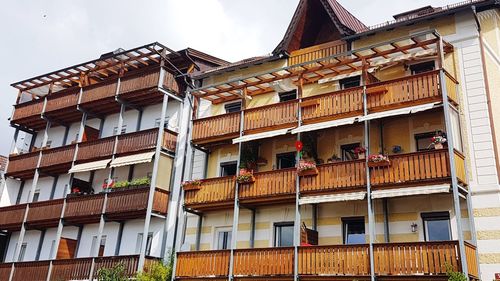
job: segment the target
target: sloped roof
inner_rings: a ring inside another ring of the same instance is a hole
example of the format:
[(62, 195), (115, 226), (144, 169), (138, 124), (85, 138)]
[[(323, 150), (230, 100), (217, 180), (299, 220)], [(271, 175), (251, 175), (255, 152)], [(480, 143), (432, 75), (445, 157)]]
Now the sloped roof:
[(336, 15), (341, 23), (346, 27), (357, 33), (368, 29), (367, 26), (358, 19), (353, 15), (339, 3), (335, 0), (327, 0)]

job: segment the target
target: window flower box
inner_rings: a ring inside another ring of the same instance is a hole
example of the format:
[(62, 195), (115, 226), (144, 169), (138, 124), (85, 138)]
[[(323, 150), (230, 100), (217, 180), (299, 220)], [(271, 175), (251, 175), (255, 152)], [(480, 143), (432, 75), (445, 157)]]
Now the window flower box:
[(318, 170), (315, 162), (309, 161), (301, 160), (298, 165), (297, 168), (297, 172), (299, 176), (303, 177), (310, 176), (314, 176), (318, 174)]
[(391, 163), (388, 157), (380, 154), (375, 154), (377, 155), (370, 155), (368, 159), (368, 167), (385, 167), (390, 166)]
[(435, 149), (443, 149), (444, 145), (447, 141), (447, 140), (444, 136), (438, 135), (437, 135), (431, 138), (432, 145), (433, 144)]
[(255, 178), (253, 174), (253, 170), (244, 169), (240, 169), (239, 175), (237, 176), (236, 177), (236, 181), (240, 184), (247, 184), (255, 182)]
[(196, 180), (192, 180), (186, 181), (181, 184), (182, 188), (186, 191), (191, 190), (199, 190), (201, 187), (202, 181), (198, 179), (194, 179)]

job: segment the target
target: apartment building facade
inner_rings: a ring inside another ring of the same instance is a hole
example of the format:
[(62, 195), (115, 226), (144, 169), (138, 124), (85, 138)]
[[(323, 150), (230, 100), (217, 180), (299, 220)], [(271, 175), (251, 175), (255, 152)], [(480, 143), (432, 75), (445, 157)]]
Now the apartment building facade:
[(176, 204), (168, 204), (178, 196), (173, 193), (171, 186), (180, 185), (184, 158), (175, 155), (183, 155), (187, 142), (186, 138), (190, 108), (185, 99), (185, 92), (191, 85), (184, 77), (188, 72), (218, 66), (225, 62), (192, 49), (187, 49), (176, 52), (157, 42), (128, 50), (121, 49), (102, 55), (97, 59), (12, 84), (19, 92), (11, 119), (15, 134), (6, 174), (7, 180), (3, 190), (0, 225), (2, 232), (2, 263), (0, 267), (0, 280), (85, 280), (96, 278), (99, 269), (112, 267), (121, 263), (129, 277), (152, 261), (169, 257), (172, 250), (167, 251), (166, 238), (168, 232), (173, 233), (172, 225), (167, 224), (168, 207), (175, 208)]
[(190, 177), (183, 186), (184, 212), (179, 220), (182, 235), (177, 242), (176, 276), (178, 280), (206, 279), (271, 280), (447, 280), (446, 268), (466, 274), (472, 280), (492, 280), (499, 271), (499, 196), (496, 127), (494, 106), (497, 102), (499, 54), (498, 3), (494, 1), (467, 1), (444, 7), (426, 7), (394, 16), (394, 21), (368, 28), (334, 0), (305, 1), (300, 2), (284, 37), (272, 54), (193, 74), (199, 85), (190, 92), (195, 101), (191, 139), (195, 149)]

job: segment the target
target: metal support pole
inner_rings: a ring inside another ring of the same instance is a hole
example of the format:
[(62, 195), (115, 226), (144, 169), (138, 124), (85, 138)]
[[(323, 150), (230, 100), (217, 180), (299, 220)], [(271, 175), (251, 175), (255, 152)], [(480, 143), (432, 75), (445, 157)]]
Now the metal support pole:
[[(300, 178), (297, 172), (295, 176), (296, 177), (295, 184), (295, 208), (294, 231), (293, 241), (294, 245), (294, 280), (297, 281), (299, 280), (298, 257), (298, 251), (300, 244), (301, 215), (299, 202), (300, 198)], [(299, 78), (299, 85), (297, 95), (298, 93), (298, 104), (301, 104), (302, 98), (302, 92), (303, 82), (302, 78)], [(301, 114), (302, 116), (301, 108), (302, 107), (298, 106), (298, 126), (300, 127), (302, 123), (301, 118), (302, 120)], [(296, 163), (298, 166), (299, 160), (300, 162), (300, 157), (299, 153), (296, 153)], [(297, 141), (301, 141), (301, 133), (297, 133)]]
[(197, 225), (196, 235), (195, 250), (198, 251), (200, 250), (201, 236), (203, 220), (203, 216), (200, 214), (198, 214), (198, 218)]

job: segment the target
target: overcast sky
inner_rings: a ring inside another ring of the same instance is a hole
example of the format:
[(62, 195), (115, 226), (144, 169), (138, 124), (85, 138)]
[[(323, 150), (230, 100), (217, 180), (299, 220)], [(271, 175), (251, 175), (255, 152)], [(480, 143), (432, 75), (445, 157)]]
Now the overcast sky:
[[(8, 85), (14, 82), (96, 58), (101, 54), (121, 47), (126, 49), (157, 41), (173, 49), (180, 49), (190, 47), (230, 61), (234, 61), (271, 52), (282, 38), (299, 0), (171, 0), (143, 1), (121, 0), (83, 0), (77, 1), (55, 0), (6, 1), (0, 10), (0, 35), (2, 39), (0, 57), (1, 64), (0, 81), (0, 154), (8, 154), (14, 130), (7, 125), (16, 96), (16, 90)], [(392, 15), (426, 5), (442, 6), (458, 1), (448, 0), (370, 0), (338, 0), (341, 4), (368, 26), (392, 19)]]

